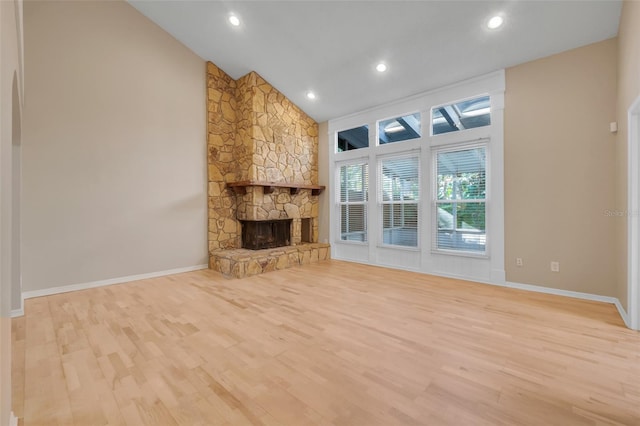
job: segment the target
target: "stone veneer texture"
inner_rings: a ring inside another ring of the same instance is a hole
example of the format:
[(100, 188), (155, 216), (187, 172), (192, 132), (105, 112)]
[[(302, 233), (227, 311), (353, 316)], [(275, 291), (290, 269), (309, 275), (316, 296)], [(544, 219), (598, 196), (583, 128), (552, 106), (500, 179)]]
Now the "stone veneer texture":
[(207, 66), (208, 152), (209, 239), (209, 252), (239, 248), (241, 244), (241, 226), (238, 219), (259, 220), (282, 218), (292, 218), (292, 244), (298, 244), (301, 240), (301, 218), (312, 219), (312, 240), (317, 243), (318, 196), (311, 196), (311, 190), (302, 189), (293, 195), (288, 188), (277, 188), (270, 194), (265, 194), (261, 186), (247, 187), (244, 195), (236, 195), (234, 191), (226, 187), (226, 182), (243, 181), (254, 181), (312, 185), (318, 182), (318, 124), (256, 73), (252, 72), (235, 81), (210, 61)]
[(316, 243), (309, 243), (295, 246), (281, 247), (256, 251), (241, 249), (218, 251), (211, 254), (211, 268), (219, 272), (226, 278), (242, 278), (276, 270), (284, 269), (299, 265), (304, 265), (319, 262), (330, 258), (330, 244)]
[(207, 67), (208, 157), (208, 241), (210, 253), (215, 250), (236, 248), (240, 247), (241, 230), (240, 225), (236, 218), (237, 202), (234, 190), (226, 188), (225, 182), (246, 179), (248, 176), (238, 176), (239, 170), (236, 159), (246, 152), (239, 142), (243, 139), (237, 137), (237, 117), (236, 82), (229, 76), (212, 63), (208, 63)]

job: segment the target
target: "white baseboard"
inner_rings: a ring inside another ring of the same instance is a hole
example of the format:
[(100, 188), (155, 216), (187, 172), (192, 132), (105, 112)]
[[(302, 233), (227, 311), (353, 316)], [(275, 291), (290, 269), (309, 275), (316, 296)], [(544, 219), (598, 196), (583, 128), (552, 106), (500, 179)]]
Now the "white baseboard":
[(614, 304), (619, 303), (618, 299), (614, 297), (598, 295), (587, 293), (552, 288), (534, 285), (511, 282), (507, 282), (504, 284), (495, 284), (497, 285), (529, 291), (563, 296), (568, 297)]
[[(170, 275), (200, 270), (209, 268), (207, 264), (203, 264), (194, 266), (116, 278), (44, 289), (24, 292), (22, 293), (21, 309), (11, 310), (11, 317), (18, 317), (24, 315), (24, 300), (26, 299), (62, 293), (93, 288)], [(466, 280), (504, 287), (517, 289), (534, 292), (550, 294), (606, 303), (614, 304), (625, 324), (629, 329), (631, 322), (627, 313), (618, 298), (612, 297), (546, 287), (505, 281), (506, 282), (497, 282), (473, 279), (472, 277), (430, 273), (435, 275)], [(367, 262), (355, 262), (358, 263), (371, 264)], [(375, 266), (390, 267), (382, 265), (373, 265)], [(354, 262), (353, 260), (338, 259)], [(414, 271), (418, 272), (425, 273), (420, 271)]]
[(20, 299), (20, 308), (11, 310), (10, 315), (11, 318), (14, 318), (19, 317), (24, 315), (24, 296), (21, 292)]
[(18, 426), (18, 419), (14, 414), (13, 412), (10, 413), (9, 426)]
[(612, 297), (572, 291), (558, 289), (532, 285), (511, 282), (507, 282), (504, 284), (493, 284), (495, 285), (535, 292), (550, 294), (587, 300), (613, 304), (617, 309), (626, 327), (632, 329), (629, 317), (618, 298)]
[(615, 305), (626, 326), (631, 329), (634, 329), (631, 325), (630, 317), (618, 299), (615, 300)]
[(24, 308), (19, 308), (21, 309), (15, 309), (11, 311), (11, 318), (16, 318), (20, 317), (24, 315)]
[(618, 298), (593, 294), (559, 289), (541, 286), (504, 281), (506, 282), (497, 282), (487, 281), (466, 277), (460, 277), (448, 276), (452, 278), (464, 279), (469, 281), (510, 288), (528, 291), (555, 295), (605, 303), (614, 304), (627, 327), (631, 329), (631, 324), (628, 316)]
[(117, 284), (146, 279), (200, 270), (209, 268), (207, 264), (193, 266), (142, 274), (115, 278), (111, 279), (69, 285), (29, 291), (23, 292), (23, 299), (27, 299), (81, 290)]
[[(623, 307), (618, 298), (587, 293), (565, 290), (541, 286), (505, 281), (500, 279), (504, 271), (492, 270), (492, 277), (498, 277), (498, 280), (489, 280), (463, 275), (450, 274), (439, 272), (425, 272), (421, 271), (412, 271), (431, 275), (456, 279), (485, 284), (517, 289), (534, 292), (557, 295), (561, 296), (606, 303), (614, 304), (625, 324), (628, 328), (632, 329), (629, 316)], [(375, 266), (385, 267), (393, 269), (409, 270), (404, 268), (375, 264), (364, 261), (358, 261), (340, 258), (335, 260), (359, 263)]]

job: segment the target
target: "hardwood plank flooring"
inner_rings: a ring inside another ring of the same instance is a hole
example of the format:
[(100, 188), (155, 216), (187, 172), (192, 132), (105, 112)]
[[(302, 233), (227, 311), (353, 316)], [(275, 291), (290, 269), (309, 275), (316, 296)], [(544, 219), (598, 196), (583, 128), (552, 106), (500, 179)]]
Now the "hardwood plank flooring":
[(534, 293), (338, 261), (329, 261), (237, 280), (225, 280), (216, 273), (206, 270), (26, 300), (24, 317), (13, 320), (13, 372), (14, 410), (23, 425), (387, 425), (640, 425), (640, 333), (626, 329), (613, 305)]

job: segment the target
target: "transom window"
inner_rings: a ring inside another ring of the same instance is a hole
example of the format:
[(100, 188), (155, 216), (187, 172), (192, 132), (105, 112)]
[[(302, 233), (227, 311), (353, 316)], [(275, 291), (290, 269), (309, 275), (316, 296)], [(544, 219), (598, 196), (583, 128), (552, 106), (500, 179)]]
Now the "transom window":
[(370, 147), (369, 146), (369, 129), (368, 125), (364, 125), (358, 127), (338, 132), (337, 139), (337, 152), (341, 152)]
[(491, 108), (489, 96), (483, 96), (472, 99), (432, 108), (432, 134), (436, 135), (491, 125)]
[(421, 121), (420, 112), (386, 120), (378, 121), (378, 136), (380, 145), (414, 139), (421, 137)]

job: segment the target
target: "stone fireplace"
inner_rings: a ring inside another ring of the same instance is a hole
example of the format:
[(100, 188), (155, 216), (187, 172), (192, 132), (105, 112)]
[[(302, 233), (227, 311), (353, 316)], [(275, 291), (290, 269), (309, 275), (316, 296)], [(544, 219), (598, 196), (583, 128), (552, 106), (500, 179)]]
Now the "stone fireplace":
[[(324, 259), (329, 256), (329, 245), (318, 243), (318, 198), (324, 187), (318, 185), (318, 124), (254, 71), (235, 81), (211, 62), (207, 66), (208, 162), (209, 237), (210, 268), (219, 271), (226, 277), (240, 277)], [(288, 244), (278, 247), (262, 247), (271, 245), (265, 232), (281, 221), (289, 221)], [(255, 244), (244, 242), (248, 222), (260, 229), (260, 241)], [(245, 245), (250, 245), (257, 250), (246, 250)], [(270, 225), (256, 223), (269, 220)]]

